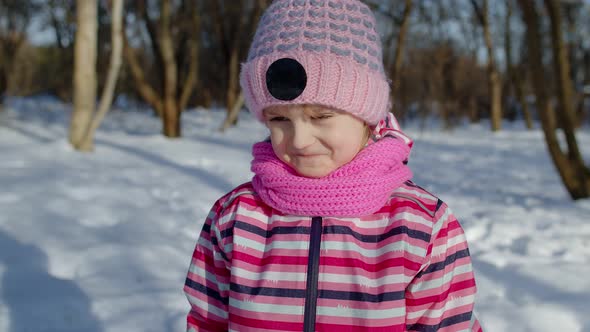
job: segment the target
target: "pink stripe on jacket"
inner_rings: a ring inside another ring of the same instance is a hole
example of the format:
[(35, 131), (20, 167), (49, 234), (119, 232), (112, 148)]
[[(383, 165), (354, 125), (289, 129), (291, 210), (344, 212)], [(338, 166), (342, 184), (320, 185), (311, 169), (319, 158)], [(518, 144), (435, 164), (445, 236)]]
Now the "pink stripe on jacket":
[[(469, 252), (463, 230), (447, 205), (409, 180), (392, 194), (386, 205), (374, 214), (360, 218), (306, 217), (285, 215), (264, 204), (254, 191), (250, 183), (243, 184), (217, 201), (206, 220), (192, 258), (184, 289), (191, 306), (187, 319), (187, 331), (304, 331), (309, 321), (314, 321), (314, 331), (482, 331), (473, 313), (476, 288)], [(318, 263), (311, 271), (310, 242), (316, 237)], [(315, 315), (315, 320), (310, 320), (310, 315)]]

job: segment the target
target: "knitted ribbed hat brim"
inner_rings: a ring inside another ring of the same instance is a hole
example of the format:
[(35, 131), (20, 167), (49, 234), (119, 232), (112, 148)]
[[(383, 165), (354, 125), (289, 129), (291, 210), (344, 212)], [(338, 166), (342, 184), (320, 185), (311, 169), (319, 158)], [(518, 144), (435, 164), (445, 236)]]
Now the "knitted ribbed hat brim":
[(362, 119), (369, 124), (375, 124), (384, 117), (388, 108), (390, 87), (388, 83), (379, 72), (367, 70), (364, 66), (351, 63), (348, 58), (326, 54), (316, 54), (309, 52), (288, 53), (288, 58), (295, 59), (303, 65), (307, 73), (307, 86), (301, 95), (292, 101), (284, 101), (274, 98), (267, 89), (265, 76), (259, 74), (265, 71), (276, 59), (284, 58), (284, 54), (278, 53), (270, 56), (257, 58), (243, 65), (240, 80), (245, 93), (245, 101), (248, 107), (259, 120), (263, 120), (262, 110), (270, 106), (298, 104), (317, 104), (348, 112)]

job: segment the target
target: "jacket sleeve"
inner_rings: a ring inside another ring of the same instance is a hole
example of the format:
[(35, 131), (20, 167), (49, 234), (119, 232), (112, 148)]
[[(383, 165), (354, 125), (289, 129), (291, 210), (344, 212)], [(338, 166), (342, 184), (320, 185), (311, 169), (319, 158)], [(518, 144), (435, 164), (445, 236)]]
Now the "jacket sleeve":
[(476, 288), (472, 264), (467, 242), (463, 229), (447, 205), (439, 201), (438, 208), (434, 216), (432, 234), (424, 262), (420, 270), (406, 289), (406, 327), (408, 331), (427, 331), (450, 332), (461, 331), (482, 332), (481, 327), (473, 312)]
[(223, 245), (222, 233), (219, 229), (219, 222), (221, 211), (218, 201), (211, 210), (205, 222), (193, 253), (184, 287), (185, 294), (191, 307), (187, 317), (187, 331), (194, 332), (208, 331), (228, 331), (228, 322), (229, 274), (228, 264), (229, 259), (222, 249)]

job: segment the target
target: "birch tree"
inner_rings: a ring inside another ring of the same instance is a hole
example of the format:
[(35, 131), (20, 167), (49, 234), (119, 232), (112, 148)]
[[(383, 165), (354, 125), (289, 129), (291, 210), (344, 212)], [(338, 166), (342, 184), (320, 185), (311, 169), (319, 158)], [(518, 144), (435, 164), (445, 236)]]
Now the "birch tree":
[(69, 140), (74, 148), (80, 149), (80, 145), (86, 133), (95, 108), (96, 92), (97, 81), (96, 74), (97, 48), (97, 34), (98, 24), (97, 20), (98, 10), (98, 4), (97, 0), (77, 0), (77, 28), (75, 36), (74, 54), (74, 78), (73, 82), (74, 86), (73, 99), (74, 107), (70, 124)]
[(72, 115), (70, 131), (70, 142), (75, 149), (82, 151), (93, 151), (94, 135), (112, 104), (114, 92), (122, 61), (123, 33), (122, 27), (123, 9), (123, 0), (112, 0), (112, 18), (111, 31), (112, 49), (106, 83), (103, 92), (98, 108), (95, 107), (96, 93), (97, 24), (98, 4), (96, 0), (77, 0), (77, 21), (78, 27), (75, 39), (74, 99), (74, 110)]

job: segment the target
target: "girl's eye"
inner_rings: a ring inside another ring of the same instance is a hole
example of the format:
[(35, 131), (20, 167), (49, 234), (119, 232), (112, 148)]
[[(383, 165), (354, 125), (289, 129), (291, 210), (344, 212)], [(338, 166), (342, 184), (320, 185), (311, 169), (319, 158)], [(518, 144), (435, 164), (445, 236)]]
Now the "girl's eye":
[(271, 117), (269, 121), (274, 122), (279, 122), (288, 121), (288, 118), (280, 116), (273, 116), (275, 117)]
[(322, 114), (312, 117), (313, 120), (321, 120), (330, 118), (334, 115), (330, 114)]

